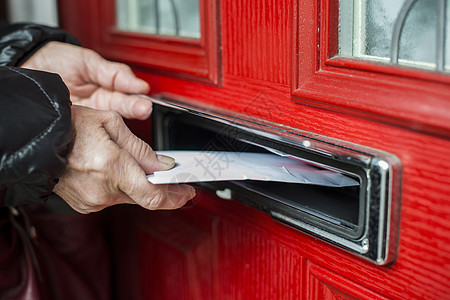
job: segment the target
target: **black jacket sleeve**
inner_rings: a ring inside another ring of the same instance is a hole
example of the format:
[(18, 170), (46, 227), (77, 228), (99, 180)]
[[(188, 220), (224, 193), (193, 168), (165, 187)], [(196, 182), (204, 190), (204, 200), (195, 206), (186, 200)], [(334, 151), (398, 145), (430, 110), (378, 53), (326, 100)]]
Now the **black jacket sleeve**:
[(19, 23), (17, 24), (12, 24), (0, 25), (0, 66), (19, 66), (44, 45), (48, 42), (53, 41), (58, 41), (72, 44), (79, 45), (78, 40), (61, 29), (40, 25), (28, 23)]
[(19, 66), (44, 45), (48, 42), (55, 41), (78, 44), (77, 40), (61, 29), (33, 24), (25, 24), (0, 25), (0, 205), (18, 205), (26, 203), (42, 203), (51, 192), (65, 166), (65, 157), (72, 138), (69, 91), (58, 75), (44, 72), (4, 66)]
[(47, 198), (65, 167), (65, 159), (72, 137), (69, 92), (59, 75), (45, 72), (11, 67), (0, 67), (0, 201), (0, 205), (17, 205), (27, 203), (41, 203)]

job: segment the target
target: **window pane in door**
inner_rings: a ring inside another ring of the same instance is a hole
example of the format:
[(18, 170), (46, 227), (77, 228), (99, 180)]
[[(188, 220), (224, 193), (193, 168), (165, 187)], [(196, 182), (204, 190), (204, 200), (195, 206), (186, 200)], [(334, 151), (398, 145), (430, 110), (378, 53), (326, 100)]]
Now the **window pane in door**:
[[(392, 42), (395, 24), (401, 17), (401, 11), (403, 6), (411, 5), (405, 18), (399, 40), (398, 57), (398, 63), (426, 69), (435, 69), (437, 65), (438, 48), (443, 52), (445, 70), (450, 72), (450, 43), (449, 39), (450, 23), (450, 0), (427, 0), (410, 1), (406, 0), (340, 0), (339, 23), (339, 48), (338, 55), (342, 57), (352, 57), (366, 60), (383, 61), (387, 62), (391, 60)], [(447, 17), (440, 20), (439, 16), (443, 6)], [(444, 38), (439, 39), (439, 29), (440, 28)]]
[(116, 0), (116, 8), (117, 28), (127, 31), (139, 32), (157, 35), (172, 36), (192, 38), (200, 38), (200, 27), (199, 4), (199, 0)]

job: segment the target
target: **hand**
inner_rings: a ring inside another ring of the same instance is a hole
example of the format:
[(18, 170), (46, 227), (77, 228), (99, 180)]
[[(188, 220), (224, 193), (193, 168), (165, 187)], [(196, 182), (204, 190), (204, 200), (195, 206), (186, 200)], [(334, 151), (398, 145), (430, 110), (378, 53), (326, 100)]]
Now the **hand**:
[(147, 94), (149, 90), (149, 85), (144, 81), (136, 77), (127, 65), (119, 63), (107, 61), (94, 51), (80, 47), (58, 42), (49, 42), (28, 59), (21, 67), (35, 69), (56, 73), (60, 75), (70, 91), (73, 104), (86, 106), (97, 109), (104, 110), (112, 110), (117, 112), (125, 118), (147, 119), (152, 111), (152, 105), (150, 101), (136, 95), (129, 94)]
[(189, 200), (195, 196), (195, 189), (188, 185), (154, 185), (147, 181), (146, 175), (159, 170), (166, 170), (174, 167), (174, 160), (168, 157), (156, 155), (150, 147), (131, 133), (117, 113), (110, 111), (101, 111), (74, 105), (72, 109), (72, 120), (75, 132), (73, 146), (67, 157), (67, 164), (65, 172), (53, 191), (64, 199), (72, 208), (81, 213), (88, 213), (98, 211), (106, 207), (121, 203), (134, 203), (148, 209), (174, 209), (182, 206)]

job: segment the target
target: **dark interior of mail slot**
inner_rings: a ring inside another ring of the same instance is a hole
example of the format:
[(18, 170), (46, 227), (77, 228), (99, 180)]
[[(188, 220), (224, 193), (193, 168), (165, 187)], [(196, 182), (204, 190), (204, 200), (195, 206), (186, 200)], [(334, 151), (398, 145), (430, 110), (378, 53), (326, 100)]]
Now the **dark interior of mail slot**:
[(234, 116), (222, 115), (174, 106), (158, 105), (154, 105), (153, 126), (155, 143), (154, 147), (158, 150), (171, 150), (220, 151), (269, 153), (284, 153), (320, 168), (336, 171), (355, 180), (358, 184), (353, 186), (337, 187), (290, 183), (245, 180), (202, 183), (203, 187), (214, 192), (228, 190), (232, 199), (270, 214), (273, 218), (290, 226), (320, 237), (325, 240), (367, 257), (380, 255), (370, 252), (367, 246), (370, 233), (370, 221), (368, 216), (372, 207), (376, 207), (370, 201), (372, 191), (369, 187), (371, 177), (367, 175), (373, 169), (371, 156), (362, 151), (350, 149), (347, 145), (342, 147), (333, 142), (326, 141), (279, 129), (269, 128), (265, 125), (244, 121)]

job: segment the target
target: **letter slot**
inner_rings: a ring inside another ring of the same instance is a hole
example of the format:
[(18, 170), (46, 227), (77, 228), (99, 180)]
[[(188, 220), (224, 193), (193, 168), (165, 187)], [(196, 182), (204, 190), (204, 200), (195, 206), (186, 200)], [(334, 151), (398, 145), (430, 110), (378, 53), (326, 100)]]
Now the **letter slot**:
[(163, 98), (154, 100), (153, 125), (156, 150), (187, 150), (280, 153), (286, 154), (318, 167), (337, 171), (357, 181), (359, 185), (344, 187), (333, 187), (288, 183), (252, 181), (236, 181), (201, 183), (204, 187), (225, 198), (230, 198), (267, 213), (274, 219), (381, 265), (391, 262), (396, 258), (398, 244), (401, 176), (401, 165), (396, 156), (382, 151), (271, 123), (232, 112), (196, 103)]

